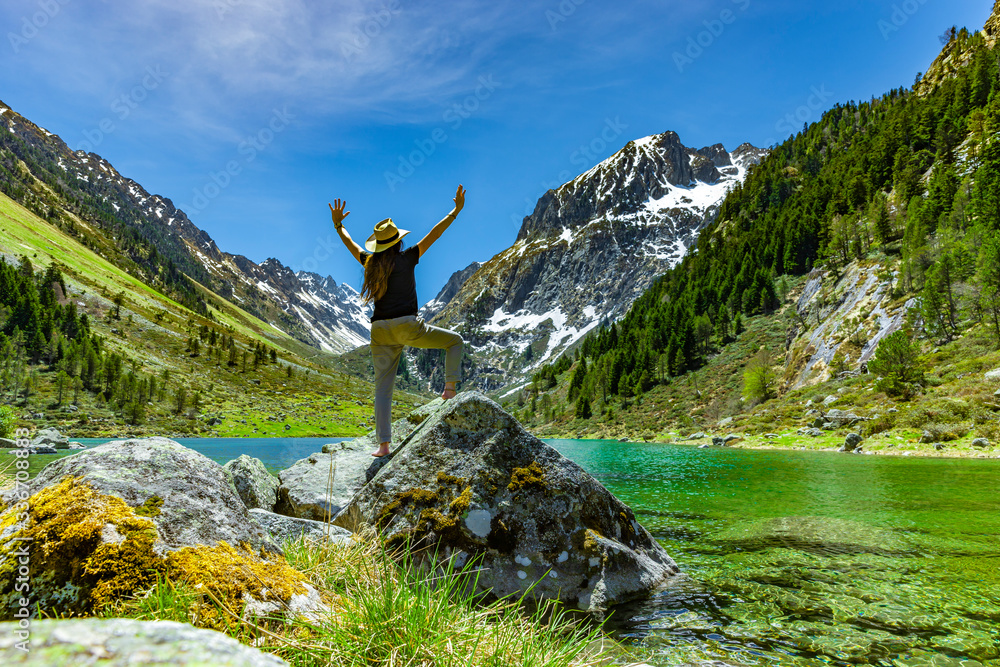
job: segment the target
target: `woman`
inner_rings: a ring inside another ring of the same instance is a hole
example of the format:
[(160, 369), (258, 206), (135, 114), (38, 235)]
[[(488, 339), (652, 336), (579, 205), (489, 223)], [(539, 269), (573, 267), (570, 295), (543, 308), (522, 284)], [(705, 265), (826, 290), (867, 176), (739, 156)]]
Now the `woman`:
[(375, 409), (376, 433), (380, 448), (371, 456), (380, 457), (388, 455), (391, 438), (391, 404), (395, 377), (404, 344), (417, 348), (446, 349), (445, 382), (442, 398), (447, 400), (455, 396), (464, 340), (456, 333), (428, 325), (417, 314), (418, 310), (414, 269), (420, 258), (450, 225), (464, 206), (465, 190), (459, 185), (454, 200), (455, 208), (431, 229), (418, 245), (402, 250), (402, 240), (410, 231), (398, 229), (390, 217), (375, 224), (374, 232), (365, 243), (366, 253), (352, 239), (342, 223), (350, 212), (345, 212), (346, 203), (337, 198), (330, 206), (333, 222), (342, 241), (364, 268), (364, 279), (361, 294), (365, 302), (374, 302), (374, 312), (371, 318), (371, 348), (375, 373)]

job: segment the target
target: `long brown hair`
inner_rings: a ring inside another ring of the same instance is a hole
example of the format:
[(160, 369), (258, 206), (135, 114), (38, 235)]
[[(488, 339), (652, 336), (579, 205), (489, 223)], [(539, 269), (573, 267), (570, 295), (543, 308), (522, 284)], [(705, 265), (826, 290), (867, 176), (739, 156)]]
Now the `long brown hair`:
[(401, 241), (382, 251), (367, 255), (364, 266), (364, 278), (361, 293), (362, 298), (365, 303), (373, 302), (382, 298), (387, 290), (389, 277), (395, 267), (395, 260), (400, 251)]

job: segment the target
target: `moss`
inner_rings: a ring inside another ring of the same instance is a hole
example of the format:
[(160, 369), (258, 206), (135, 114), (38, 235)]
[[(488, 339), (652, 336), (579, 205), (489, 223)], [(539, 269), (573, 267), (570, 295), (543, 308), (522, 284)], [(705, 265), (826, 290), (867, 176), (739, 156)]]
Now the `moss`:
[(452, 500), (449, 506), (449, 513), (455, 515), (462, 515), (468, 511), (472, 498), (472, 494), (471, 487), (466, 487), (459, 496)]
[(516, 491), (529, 488), (533, 488), (539, 490), (544, 490), (547, 486), (544, 476), (544, 471), (536, 460), (528, 466), (523, 468), (513, 468), (511, 475), (511, 480), (507, 488), (511, 491)]
[(439, 500), (439, 493), (423, 489), (417, 488), (407, 491), (397, 493), (394, 499), (385, 506), (376, 519), (376, 526), (380, 528), (384, 528), (394, 515), (404, 510), (408, 505), (412, 505), (416, 506), (433, 504)]
[(438, 472), (437, 479), (439, 486), (452, 485), (460, 487), (466, 484), (466, 479), (450, 475), (443, 472)]
[[(15, 535), (30, 540), (33, 571), (46, 573), (78, 593), (75, 598), (65, 600), (61, 608), (46, 611), (88, 612), (103, 607), (119, 597), (133, 594), (150, 587), (166, 564), (152, 549), (156, 538), (156, 527), (149, 518), (137, 516), (134, 510), (120, 498), (101, 494), (87, 484), (72, 477), (66, 477), (60, 483), (43, 489), (29, 499), (29, 519), (27, 527)], [(8, 595), (13, 589), (12, 571), (0, 572), (0, 591)], [(53, 603), (42, 598), (42, 605)]]
[(140, 516), (153, 517), (160, 515), (163, 499), (154, 495), (148, 498), (142, 505), (135, 508), (135, 513)]
[[(187, 547), (167, 554), (168, 576), (171, 580), (183, 582), (197, 589), (203, 587), (209, 590), (231, 610), (242, 609), (248, 595), (259, 601), (279, 600), (286, 603), (294, 595), (307, 593), (304, 584), (307, 580), (303, 574), (290, 567), (282, 557), (260, 558), (245, 545), (237, 549), (223, 541), (214, 546)], [(228, 621), (209, 599), (203, 599), (196, 606), (195, 612), (200, 620), (199, 625), (212, 628), (223, 628)]]

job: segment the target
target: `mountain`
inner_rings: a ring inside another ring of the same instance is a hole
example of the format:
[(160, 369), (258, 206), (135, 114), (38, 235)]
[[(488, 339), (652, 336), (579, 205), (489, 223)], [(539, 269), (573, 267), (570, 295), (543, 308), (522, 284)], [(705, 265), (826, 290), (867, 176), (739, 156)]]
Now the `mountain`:
[(0, 190), (29, 209), (80, 239), (132, 275), (174, 297), (199, 314), (211, 312), (213, 296), (198, 289), (190, 279), (301, 342), (332, 352), (344, 352), (367, 340), (367, 319), (356, 291), (338, 287), (331, 279), (302, 279), (273, 258), (259, 265), (243, 256), (221, 251), (213, 240), (167, 198), (147, 192), (141, 185), (119, 173), (109, 162), (97, 154), (71, 150), (59, 137), (44, 130), (0, 102)]
[(666, 427), (705, 431), (721, 422), (759, 434), (794, 434), (804, 423), (803, 406), (849, 408), (866, 421), (861, 430), (864, 437), (913, 427), (949, 441), (977, 437), (996, 439), (996, 387), (988, 373), (1000, 363), (1000, 60), (996, 43), (1000, 1), (983, 31), (950, 30), (948, 44), (912, 88), (898, 88), (867, 100), (838, 104), (774, 149), (724, 199), (715, 218), (681, 262), (660, 276), (621, 319), (585, 339), (572, 360), (563, 357), (539, 370), (535, 387), (519, 395), (534, 430), (552, 435), (587, 432), (600, 437), (615, 437), (618, 428), (640, 424), (650, 437)]
[[(525, 218), (514, 245), (481, 265), (475, 264), (454, 275), (428, 312), (436, 312), (433, 322), (440, 326), (461, 328), (477, 359), (475, 380), (482, 388), (493, 389), (523, 380), (531, 370), (559, 355), (600, 323), (619, 319), (659, 274), (676, 264), (693, 244), (702, 228), (714, 220), (721, 200), (767, 152), (745, 143), (730, 153), (720, 144), (695, 150), (684, 146), (676, 133), (668, 132), (632, 141), (614, 155), (555, 190), (547, 191), (538, 201), (532, 214)], [(450, 297), (454, 285), (462, 284)]]

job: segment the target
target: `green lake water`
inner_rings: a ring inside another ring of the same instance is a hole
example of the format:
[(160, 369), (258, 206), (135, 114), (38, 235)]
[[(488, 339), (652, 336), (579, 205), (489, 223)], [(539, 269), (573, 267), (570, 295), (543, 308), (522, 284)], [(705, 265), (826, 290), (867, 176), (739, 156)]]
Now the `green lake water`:
[[(656, 665), (769, 665), (1000, 666), (1000, 460), (883, 457), (795, 451), (760, 451), (604, 441), (548, 440), (549, 444), (586, 469), (633, 509), (641, 523), (663, 544), (685, 574), (651, 599), (614, 608), (604, 627), (636, 650), (635, 658)], [(187, 445), (222, 463), (245, 453), (261, 458), (270, 469), (278, 470), (338, 439), (180, 439)]]

